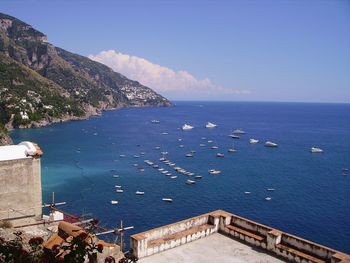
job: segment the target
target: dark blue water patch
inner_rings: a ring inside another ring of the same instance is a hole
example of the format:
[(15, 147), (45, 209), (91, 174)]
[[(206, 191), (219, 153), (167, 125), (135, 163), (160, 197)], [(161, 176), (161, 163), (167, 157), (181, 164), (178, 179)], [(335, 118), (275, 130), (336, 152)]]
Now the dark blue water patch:
[[(350, 175), (342, 175), (342, 168), (350, 168), (350, 104), (267, 103), (212, 102), (178, 102), (175, 108), (139, 108), (105, 112), (102, 116), (83, 121), (55, 124), (44, 128), (28, 130), (17, 130), (11, 133), (16, 143), (25, 140), (37, 141), (43, 150), (42, 167), (43, 199), (50, 202), (51, 191), (55, 191), (57, 201), (66, 201), (65, 210), (78, 214), (89, 212), (100, 219), (105, 226), (112, 227), (123, 221), (127, 225), (136, 226), (129, 234), (139, 232), (213, 210), (222, 209), (343, 251), (350, 252), (350, 204), (348, 200), (350, 189)], [(165, 164), (160, 165), (179, 178), (171, 179), (142, 162), (146, 159), (157, 161), (165, 150), (169, 152), (168, 158), (183, 168), (203, 176), (195, 185), (185, 185), (187, 176), (179, 175)], [(241, 128), (248, 132), (237, 141), (227, 136), (236, 128)], [(267, 139), (278, 143), (278, 148), (267, 148), (262, 145)], [(324, 150), (324, 154), (310, 154), (311, 146), (318, 146)], [(184, 131), (180, 129), (185, 122), (196, 127), (190, 131)], [(216, 123), (219, 127), (206, 130), (205, 125), (208, 121)], [(208, 169), (220, 169), (222, 173), (216, 176), (208, 174)], [(124, 192), (120, 194), (115, 192), (115, 185), (123, 185)], [(162, 202), (163, 197), (173, 197), (174, 203)], [(249, 138), (259, 139), (260, 143), (253, 145), (249, 144)], [(189, 151), (197, 151), (192, 159), (184, 156)], [(229, 147), (236, 147), (237, 153), (227, 153)], [(145, 196), (136, 196), (135, 191), (145, 191)], [(218, 152), (225, 153), (224, 159), (215, 157)], [(119, 200), (116, 207), (110, 204), (110, 200)], [(151, 124), (152, 119), (160, 120), (160, 124)], [(135, 165), (141, 166), (146, 170), (142, 173)], [(217, 145), (219, 150), (210, 149), (210, 145)], [(267, 196), (272, 197), (271, 201), (264, 200)], [(120, 178), (114, 178), (112, 174), (118, 174)], [(266, 188), (275, 188), (270, 193)], [(200, 147), (201, 142), (207, 146)], [(252, 194), (246, 195), (246, 190)]]

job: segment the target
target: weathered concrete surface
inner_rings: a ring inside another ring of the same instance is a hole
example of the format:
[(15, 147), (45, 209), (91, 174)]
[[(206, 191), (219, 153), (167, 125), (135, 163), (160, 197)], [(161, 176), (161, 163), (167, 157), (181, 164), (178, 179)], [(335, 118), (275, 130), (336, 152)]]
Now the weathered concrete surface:
[(257, 262), (262, 263), (271, 263), (286, 262), (273, 257), (263, 252), (253, 249), (252, 247), (239, 242), (218, 233), (215, 233), (205, 238), (194, 241), (183, 245), (139, 260), (140, 263), (169, 263), (167, 262), (176, 263), (194, 263), (198, 262), (205, 263), (219, 262), (232, 263), (237, 263), (244, 262), (253, 263)]
[(4, 161), (0, 161), (0, 220), (5, 219), (17, 219), (17, 221), (27, 222), (29, 221), (23, 221), (31, 218), (40, 219), (42, 214), (42, 207), (41, 209), (42, 202), (41, 179), (41, 170), (40, 159), (32, 158), (25, 158), (23, 159), (10, 160)]

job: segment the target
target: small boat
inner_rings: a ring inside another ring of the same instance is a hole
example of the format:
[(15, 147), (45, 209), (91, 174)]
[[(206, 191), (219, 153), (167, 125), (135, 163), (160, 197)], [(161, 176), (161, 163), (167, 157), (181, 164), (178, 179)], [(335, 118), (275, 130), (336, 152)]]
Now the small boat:
[(172, 176), (169, 178), (174, 179), (178, 178), (176, 177), (178, 176)]
[(169, 153), (167, 151), (163, 151), (162, 153), (161, 151), (161, 154), (166, 155)]
[(179, 145), (180, 148), (183, 148), (185, 146), (183, 145)]
[(233, 148), (230, 148), (229, 147), (228, 152), (233, 153), (231, 152), (236, 152), (237, 150)]
[(220, 170), (210, 169), (212, 170), (208, 170), (209, 174), (216, 175), (221, 173), (221, 171)]
[(232, 138), (235, 139), (240, 139), (240, 136), (238, 135), (232, 134), (228, 136)]
[(194, 154), (192, 153), (188, 153), (184, 156), (189, 157), (194, 157)]
[(259, 140), (251, 138), (249, 141), (250, 144), (255, 144), (259, 142)]
[(213, 128), (217, 127), (217, 125), (213, 123), (209, 122), (206, 124), (206, 128)]
[(233, 134), (246, 134), (244, 133), (246, 132), (241, 129), (235, 129), (233, 132)]
[(165, 161), (167, 159), (163, 157), (158, 160), (160, 161)]
[(111, 199), (111, 204), (114, 205), (118, 204), (118, 201), (112, 200)]
[(218, 149), (220, 147), (216, 146), (211, 146), (211, 149)]
[(120, 176), (116, 174), (113, 175), (114, 178), (118, 178)]
[(278, 147), (278, 145), (277, 144), (270, 141), (266, 141), (264, 146), (267, 147)]
[(245, 190), (244, 194), (248, 195), (252, 193), (248, 191), (246, 191)]
[(206, 140), (206, 137), (201, 137), (202, 140)]
[(312, 147), (310, 151), (312, 152), (310, 153), (323, 153), (323, 150), (317, 147)]
[(202, 147), (205, 147), (205, 144), (201, 144), (198, 146)]
[(273, 188), (268, 188), (267, 191), (275, 191), (275, 189)]
[(222, 153), (218, 153), (217, 152), (216, 157), (224, 157), (224, 154)]
[(198, 175), (193, 177), (196, 179), (202, 179), (202, 176)]
[(137, 164), (133, 164), (134, 167), (137, 167), (139, 165)]
[(172, 202), (174, 200), (171, 198), (162, 198), (162, 201), (168, 202)]
[(165, 171), (160, 172), (163, 174), (167, 174), (169, 172), (165, 170)]
[(126, 155), (122, 154), (120, 154), (119, 157), (126, 157)]
[(160, 165), (155, 164), (151, 167), (156, 168), (160, 167), (158, 166)]
[(158, 171), (160, 171), (160, 172), (165, 170), (163, 169), (165, 168), (159, 168)]
[(157, 124), (161, 122), (158, 120), (151, 120), (151, 123)]
[(186, 124), (185, 123), (182, 127), (182, 130), (190, 130), (194, 128), (193, 126)]
[(121, 188), (123, 187), (119, 185), (115, 185), (115, 188)]
[(266, 197), (265, 200), (267, 201), (269, 201), (273, 198), (269, 197)]
[(191, 180), (187, 179), (189, 180), (186, 180), (186, 184), (195, 184), (195, 181)]
[(182, 141), (182, 138), (178, 138), (178, 141)]
[(168, 135), (168, 132), (162, 132), (162, 135)]
[(121, 189), (117, 189), (116, 192), (119, 193), (123, 193), (123, 190)]
[(166, 173), (166, 176), (172, 176), (172, 174), (170, 173)]
[(144, 195), (145, 192), (141, 191), (136, 191), (136, 193), (134, 194), (139, 195)]
[(146, 170), (143, 168), (138, 168), (140, 172), (144, 172)]
[(134, 158), (139, 158), (141, 156), (137, 155), (133, 155)]
[(347, 168), (343, 168), (342, 171), (345, 172), (349, 172), (349, 169)]
[(155, 149), (160, 149), (160, 146), (156, 146)]
[(209, 140), (206, 142), (210, 143), (213, 143), (213, 140)]

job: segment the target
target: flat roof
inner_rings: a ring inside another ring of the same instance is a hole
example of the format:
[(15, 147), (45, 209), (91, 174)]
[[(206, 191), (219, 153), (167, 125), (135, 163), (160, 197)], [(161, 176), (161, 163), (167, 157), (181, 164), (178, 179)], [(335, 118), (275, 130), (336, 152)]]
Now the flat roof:
[(15, 159), (31, 158), (37, 154), (39, 152), (37, 148), (32, 142), (24, 141), (17, 145), (12, 145), (0, 146), (0, 161), (17, 160)]
[(258, 249), (245, 244), (218, 233), (215, 233), (211, 235), (162, 252), (154, 254), (148, 257), (142, 258), (137, 262), (144, 263), (189, 263), (197, 262), (206, 263), (218, 262), (237, 263), (246, 262), (277, 263), (286, 262), (272, 256)]

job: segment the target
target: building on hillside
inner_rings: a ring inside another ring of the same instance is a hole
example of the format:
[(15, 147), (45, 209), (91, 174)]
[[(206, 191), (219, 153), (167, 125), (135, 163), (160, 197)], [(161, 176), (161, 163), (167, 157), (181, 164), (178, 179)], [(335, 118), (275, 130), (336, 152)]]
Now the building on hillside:
[(27, 223), (31, 223), (42, 218), (42, 202), (41, 179), (41, 169), (40, 158), (42, 155), (42, 151), (37, 144), (30, 142), (22, 142), (17, 145), (0, 146), (0, 221), (9, 220), (13, 225)]

